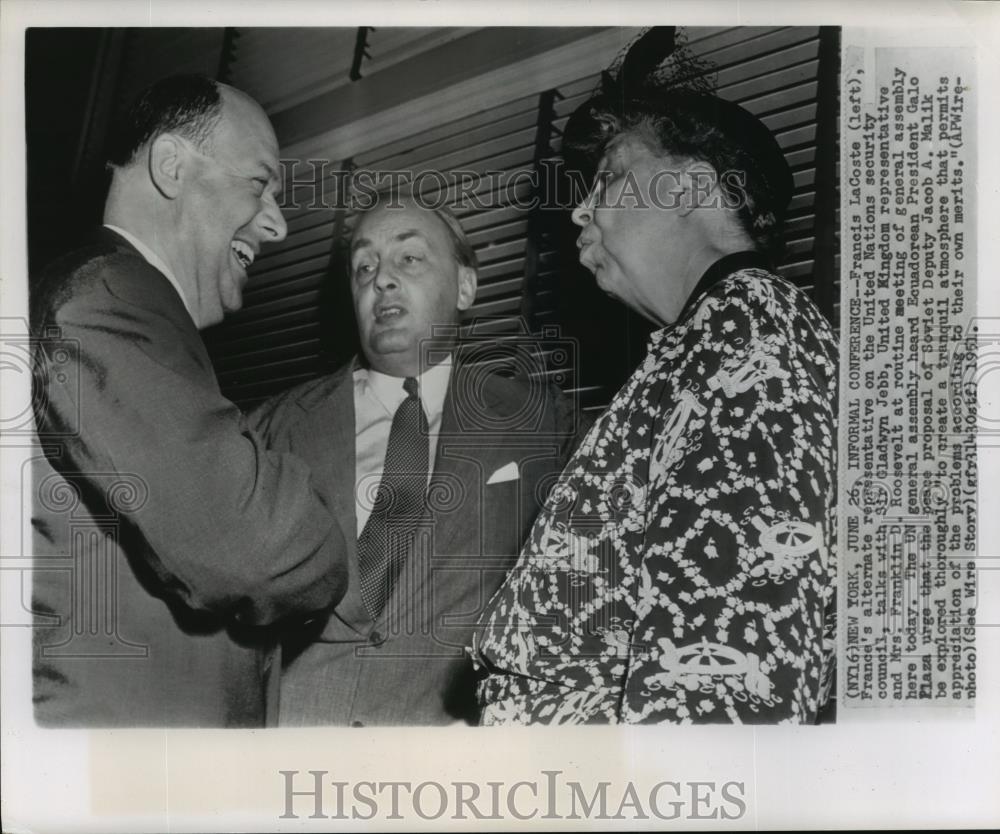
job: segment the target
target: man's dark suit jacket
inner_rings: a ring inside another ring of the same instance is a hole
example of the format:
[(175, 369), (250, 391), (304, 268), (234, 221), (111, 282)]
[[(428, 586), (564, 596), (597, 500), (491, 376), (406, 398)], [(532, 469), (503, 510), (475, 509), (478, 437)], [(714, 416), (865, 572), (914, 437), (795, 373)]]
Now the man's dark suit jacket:
[(42, 450), (34, 461), (34, 695), (36, 720), (44, 726), (259, 726), (264, 723), (270, 650), (250, 627), (266, 625), (296, 612), (326, 610), (342, 595), (345, 583), (344, 539), (301, 461), (272, 453), (249, 431), (240, 410), (222, 396), (200, 335), (172, 284), (120, 236), (103, 228), (95, 244), (54, 263), (33, 290), (32, 329), (36, 339), (35, 415)]
[[(427, 725), (476, 720), (473, 669), (465, 651), (480, 613), (511, 567), (548, 489), (574, 446), (574, 416), (568, 400), (551, 385), (502, 377), (458, 365), (453, 370), (444, 406), (432, 477), (428, 489), (428, 509), (416, 552), (409, 558), (380, 617), (373, 622), (361, 599), (355, 536), (349, 536), (349, 590), (332, 615), (318, 623), (313, 641), (286, 641), (281, 688), (281, 723), (288, 725)], [(261, 406), (249, 419), (275, 450), (292, 452), (310, 462), (317, 485), (327, 492), (343, 530), (356, 532), (354, 367), (352, 362), (330, 376), (305, 383)]]

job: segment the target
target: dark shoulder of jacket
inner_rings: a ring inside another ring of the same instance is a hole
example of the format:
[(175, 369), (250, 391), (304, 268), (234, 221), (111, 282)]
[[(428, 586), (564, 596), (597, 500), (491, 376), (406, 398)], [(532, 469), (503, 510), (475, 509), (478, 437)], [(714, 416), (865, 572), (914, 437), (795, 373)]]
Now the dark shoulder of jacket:
[(525, 414), (535, 412), (541, 419), (537, 424), (538, 430), (563, 436), (575, 436), (578, 430), (579, 417), (576, 413), (575, 399), (567, 395), (554, 383), (535, 377), (530, 378), (523, 372), (513, 376), (491, 375), (487, 378), (491, 397), (503, 407)]
[(31, 328), (35, 332), (49, 323), (53, 314), (72, 296), (79, 285), (84, 285), (93, 278), (95, 267), (99, 270), (101, 265), (107, 257), (115, 253), (116, 247), (105, 239), (69, 252), (48, 263), (30, 283), (29, 313)]
[(254, 431), (268, 438), (285, 433), (299, 421), (305, 418), (334, 394), (353, 372), (354, 367), (353, 362), (349, 361), (333, 372), (296, 385), (267, 399), (253, 408), (247, 415), (247, 422)]

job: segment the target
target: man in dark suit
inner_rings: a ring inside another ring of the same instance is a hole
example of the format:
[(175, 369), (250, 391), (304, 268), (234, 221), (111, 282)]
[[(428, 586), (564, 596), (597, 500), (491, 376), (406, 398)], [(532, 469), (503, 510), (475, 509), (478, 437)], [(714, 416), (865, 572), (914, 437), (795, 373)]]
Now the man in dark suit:
[(293, 638), (285, 642), (279, 719), (282, 725), (426, 725), (475, 720), (473, 668), (464, 650), (482, 609), (505, 576), (542, 501), (549, 477), (559, 473), (574, 440), (574, 419), (567, 399), (551, 386), (530, 377), (506, 378), (487, 365), (464, 362), (455, 343), (460, 313), (474, 302), (478, 279), (475, 254), (456, 219), (447, 210), (429, 210), (410, 198), (385, 202), (362, 216), (352, 238), (351, 287), (363, 354), (329, 376), (305, 383), (261, 406), (250, 418), (277, 451), (291, 451), (309, 460), (317, 481), (327, 492), (344, 529), (358, 532), (349, 538), (349, 592), (311, 639)]
[(283, 239), (286, 228), (277, 204), (277, 141), (265, 114), (249, 96), (202, 76), (167, 78), (147, 90), (130, 110), (110, 157), (113, 174), (102, 228), (91, 245), (54, 263), (32, 288), (32, 328), (36, 339), (35, 420), (45, 455), (35, 460), (35, 707), (37, 721), (45, 726), (261, 726), (276, 679), (258, 627), (327, 609), (342, 597), (346, 581), (344, 538), (302, 460), (267, 451), (236, 406), (222, 397), (199, 331), (240, 307), (248, 267), (262, 244)]

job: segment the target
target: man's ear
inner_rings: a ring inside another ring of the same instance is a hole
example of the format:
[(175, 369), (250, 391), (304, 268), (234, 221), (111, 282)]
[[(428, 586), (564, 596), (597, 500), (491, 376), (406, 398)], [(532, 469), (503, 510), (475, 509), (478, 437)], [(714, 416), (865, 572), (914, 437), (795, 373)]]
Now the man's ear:
[(686, 215), (696, 208), (710, 206), (709, 201), (718, 195), (719, 184), (718, 175), (714, 167), (707, 162), (699, 160), (690, 162), (685, 166), (680, 180), (683, 188), (681, 207), (681, 214)]
[(478, 281), (476, 271), (470, 267), (460, 265), (458, 273), (458, 295), (457, 306), (458, 310), (463, 311), (467, 309), (473, 304), (476, 294)]
[(169, 134), (161, 134), (150, 144), (148, 155), (149, 175), (156, 189), (167, 199), (175, 199), (180, 193), (187, 162), (186, 150), (177, 138)]

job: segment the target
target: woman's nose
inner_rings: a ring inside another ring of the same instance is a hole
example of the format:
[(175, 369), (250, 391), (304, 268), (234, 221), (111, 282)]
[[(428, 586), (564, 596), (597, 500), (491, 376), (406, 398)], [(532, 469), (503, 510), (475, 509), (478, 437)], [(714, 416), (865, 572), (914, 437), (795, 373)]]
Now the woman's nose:
[(592, 209), (589, 202), (585, 201), (576, 207), (571, 214), (572, 221), (577, 225), (583, 227), (589, 224), (592, 220)]

